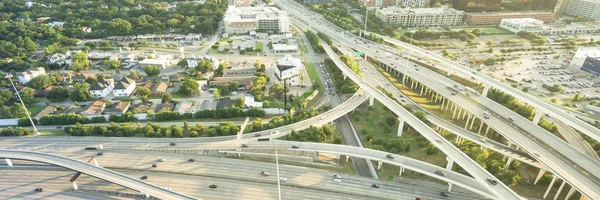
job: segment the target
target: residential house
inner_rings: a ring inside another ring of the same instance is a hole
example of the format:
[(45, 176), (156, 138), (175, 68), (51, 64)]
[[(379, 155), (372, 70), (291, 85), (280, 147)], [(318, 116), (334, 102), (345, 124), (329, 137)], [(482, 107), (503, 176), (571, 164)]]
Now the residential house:
[(169, 112), (173, 111), (175, 105), (173, 104), (175, 103), (168, 102), (166, 103), (162, 103), (157, 105), (154, 112), (156, 113), (165, 112)]
[(87, 34), (87, 33), (91, 33), (92, 31), (93, 30), (89, 27), (82, 27), (82, 31)]
[(157, 96), (162, 95), (167, 92), (168, 84), (162, 81), (158, 83), (154, 83), (151, 87), (151, 95), (153, 95)]
[(213, 57), (200, 57), (202, 58), (194, 57), (190, 57), (188, 58), (187, 59), (187, 67), (192, 68), (193, 68), (197, 67), (200, 62), (204, 60), (206, 60), (212, 63), (212, 69), (210, 70), (216, 70), (219, 66), (219, 60)]
[(115, 83), (113, 91), (115, 97), (117, 97), (130, 96), (136, 88), (136, 82), (133, 80), (129, 78), (125, 77), (123, 77), (119, 82)]
[(302, 64), (301, 60), (297, 58), (294, 58), (288, 55), (282, 58), (279, 58), (276, 65), (275, 70), (275, 72), (277, 76), (280, 80), (286, 80), (286, 83), (291, 86), (292, 85), (296, 86), (300, 84), (300, 80), (299, 76), (301, 72)]
[(35, 114), (37, 115), (33, 116), (36, 119), (38, 119), (42, 117), (47, 115), (54, 114), (57, 110), (57, 108), (53, 106), (46, 106), (45, 108), (41, 110), (37, 113)]
[(140, 103), (130, 106), (129, 110), (133, 113), (145, 113), (149, 110), (150, 110), (152, 104), (150, 102), (148, 103)]
[(74, 105), (70, 105), (72, 106), (69, 106), (63, 109), (56, 112), (55, 114), (71, 114), (69, 113), (75, 114), (79, 113), (82, 109), (82, 107)]
[(229, 98), (222, 98), (224, 99), (220, 99), (217, 103), (216, 109), (229, 108), (233, 106), (233, 101)]
[(209, 85), (214, 86), (229, 85), (230, 82), (235, 81), (236, 81), (241, 85), (245, 86), (246, 88), (250, 88), (253, 86), (254, 76), (233, 76), (231, 77), (215, 77), (213, 81), (212, 79), (209, 83)]
[(28, 82), (32, 79), (40, 75), (46, 75), (46, 72), (44, 68), (42, 67), (38, 67), (36, 68), (32, 68), (28, 69), (25, 71), (17, 74), (17, 78), (18, 82), (22, 84), (26, 84)]
[(60, 53), (56, 53), (50, 56), (47, 56), (47, 60), (46, 63), (50, 64), (65, 65), (71, 66), (72, 64), (72, 63), (71, 59), (68, 59), (66, 55)]
[(95, 83), (90, 86), (90, 92), (92, 96), (92, 97), (99, 98), (104, 98), (108, 96), (112, 91), (114, 88), (114, 81), (113, 79), (109, 79), (103, 78), (102, 77), (98, 79), (96, 83)]
[(104, 109), (104, 111), (103, 111), (105, 115), (119, 115), (124, 114), (128, 110), (131, 105), (131, 103), (126, 101), (122, 101), (117, 104), (112, 106), (112, 107)]
[(263, 106), (263, 102), (256, 102), (254, 98), (254, 96), (248, 95), (249, 96), (245, 96), (244, 100), (245, 108), (262, 108)]
[(65, 22), (59, 22), (55, 21), (55, 22), (48, 23), (49, 26), (52, 27), (58, 27), (56, 26), (60, 27), (64, 26)]
[(34, 97), (46, 97), (46, 95), (49, 91), (53, 89), (55, 87), (52, 85), (47, 86), (46, 88), (39, 90), (34, 93)]
[(97, 100), (93, 102), (81, 111), (80, 114), (86, 116), (94, 116), (101, 115), (104, 110), (106, 106), (106, 102), (101, 100)]
[(181, 114), (188, 113), (195, 113), (195, 111), (193, 107), (193, 103), (191, 102), (178, 102), (173, 111)]
[(93, 77), (94, 75), (95, 74), (80, 72), (82, 73), (77, 74), (73, 79), (75, 82), (81, 82), (79, 83), (83, 82), (89, 78), (89, 77)]

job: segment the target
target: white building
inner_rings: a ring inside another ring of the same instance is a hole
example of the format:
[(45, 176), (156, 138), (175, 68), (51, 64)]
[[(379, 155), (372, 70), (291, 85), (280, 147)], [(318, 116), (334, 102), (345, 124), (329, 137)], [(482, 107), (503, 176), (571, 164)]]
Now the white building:
[(376, 15), (377, 17), (387, 24), (400, 24), (404, 26), (411, 27), (421, 27), (444, 26), (454, 26), (461, 25), (464, 13), (465, 12), (446, 7), (447, 6), (443, 6), (438, 8), (413, 8), (415, 9), (407, 8), (391, 7), (377, 10)]
[(47, 56), (47, 61), (45, 62), (49, 64), (66, 65), (71, 66), (72, 64), (72, 59), (65, 55), (60, 53), (56, 53), (50, 56)]
[(570, 0), (566, 2), (564, 13), (573, 16), (581, 17), (589, 19), (597, 20), (600, 19), (600, 1), (594, 0)]
[(600, 58), (600, 46), (595, 46), (593, 47), (579, 47), (577, 51), (573, 57), (572, 60), (571, 64), (574, 65), (581, 67), (585, 61), (587, 57), (598, 58)]
[(160, 69), (164, 69), (168, 67), (172, 64), (171, 61), (171, 60), (164, 58), (160, 58), (156, 59), (145, 59), (138, 64), (142, 67), (151, 66), (156, 66), (162, 68)]
[(510, 31), (514, 33), (517, 33), (521, 31), (526, 31), (535, 33), (539, 33), (543, 32), (543, 23), (545, 23), (541, 20), (536, 19), (532, 18), (514, 18), (512, 19), (502, 19), (500, 24), (500, 28)]
[(299, 74), (300, 76), (302, 65), (303, 67), (301, 60), (298, 58), (294, 58), (288, 55), (286, 56), (278, 59), (277, 62), (275, 69), (275, 72), (277, 76), (280, 80), (287, 80), (286, 83), (290, 86), (295, 86), (300, 85), (300, 79)]
[(25, 3), (25, 7), (30, 8), (33, 6), (34, 2), (30, 1), (26, 1)]
[(64, 26), (65, 22), (52, 22), (47, 24), (51, 27), (60, 26), (60, 27)]
[(200, 62), (204, 60), (211, 62), (212, 66), (212, 70), (216, 70), (219, 66), (219, 60), (213, 57), (203, 57), (199, 58), (195, 57), (191, 57), (187, 58), (187, 67), (189, 68), (193, 68), (197, 67)]
[(115, 97), (121, 97), (126, 96), (124, 97), (130, 96), (133, 91), (134, 91), (136, 87), (136, 83), (135, 80), (130, 79), (126, 77), (123, 77), (120, 81), (115, 84), (114, 87), (113, 92)]
[(272, 44), (273, 50), (275, 54), (295, 54), (299, 53), (298, 49), (299, 49), (297, 44)]
[(184, 38), (185, 40), (190, 41), (196, 41), (201, 40), (201, 34), (187, 34), (189, 35), (185, 35)]
[(414, 8), (423, 7), (427, 7), (429, 4), (429, 0), (398, 0), (396, 1), (396, 5), (397, 5), (405, 7), (410, 7)]
[(254, 100), (254, 96), (248, 95), (244, 98), (245, 109), (246, 108), (262, 108), (263, 106), (263, 102), (257, 102)]
[(112, 91), (114, 87), (114, 80), (112, 79), (99, 78), (96, 83), (90, 85), (90, 93), (92, 97), (99, 98), (106, 98)]
[(90, 27), (82, 27), (82, 31), (85, 33), (89, 33), (93, 31), (92, 30)]
[(26, 71), (18, 73), (16, 77), (17, 77), (18, 82), (21, 84), (25, 84), (28, 82), (32, 79), (40, 75), (46, 75), (46, 73), (45, 69), (41, 67), (36, 67), (38, 68), (31, 68), (26, 70)]
[(289, 32), (289, 27), (288, 16), (286, 12), (282, 11), (275, 7), (236, 7), (230, 6), (225, 14), (223, 21), (224, 23), (225, 32), (230, 33), (235, 33), (240, 34), (247, 33), (258, 30), (277, 32)]

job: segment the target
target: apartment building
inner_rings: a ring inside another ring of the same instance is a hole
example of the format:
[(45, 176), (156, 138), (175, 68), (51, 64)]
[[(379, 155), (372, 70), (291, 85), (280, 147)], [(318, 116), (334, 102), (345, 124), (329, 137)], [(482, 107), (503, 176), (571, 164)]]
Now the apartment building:
[(484, 12), (470, 13), (466, 13), (464, 18), (465, 24), (472, 25), (499, 25), (503, 19), (522, 18), (531, 18), (535, 19), (540, 20), (546, 23), (550, 23), (554, 21), (555, 16), (555, 12), (540, 12), (528, 11), (526, 12)]
[(566, 4), (565, 6), (564, 13), (568, 15), (590, 19), (596, 20), (600, 19), (600, 1), (596, 0), (569, 0)]
[(377, 17), (387, 24), (399, 24), (403, 26), (410, 27), (421, 27), (444, 26), (454, 26), (461, 25), (464, 13), (465, 12), (457, 10), (444, 6), (437, 8), (399, 8), (401, 7), (386, 8), (377, 10), (376, 15)]
[(258, 30), (273, 32), (278, 32), (285, 33), (289, 31), (289, 22), (287, 12), (282, 11), (275, 7), (236, 7), (230, 6), (225, 14), (223, 21), (226, 34), (227, 33), (233, 33), (240, 34), (247, 33)]

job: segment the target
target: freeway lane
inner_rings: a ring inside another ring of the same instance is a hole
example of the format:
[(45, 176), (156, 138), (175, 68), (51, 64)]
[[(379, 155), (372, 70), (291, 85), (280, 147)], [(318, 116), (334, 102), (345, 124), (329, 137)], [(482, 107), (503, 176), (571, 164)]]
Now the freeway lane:
[(117, 184), (139, 191), (141, 191), (151, 196), (163, 199), (194, 199), (194, 198), (171, 191), (169, 191), (155, 185), (148, 184), (121, 174), (103, 168), (99, 168), (92, 165), (65, 157), (49, 154), (28, 151), (0, 150), (0, 158), (19, 159), (40, 162), (63, 167), (105, 180)]

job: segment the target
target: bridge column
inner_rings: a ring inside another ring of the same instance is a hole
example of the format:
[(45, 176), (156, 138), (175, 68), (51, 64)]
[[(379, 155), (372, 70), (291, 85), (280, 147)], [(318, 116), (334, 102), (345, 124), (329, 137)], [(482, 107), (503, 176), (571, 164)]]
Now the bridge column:
[(74, 190), (78, 190), (78, 186), (74, 180), (72, 183), (72, 186)]
[(455, 143), (458, 144), (461, 138), (461, 137), (457, 135), (456, 138), (456, 139)]
[(450, 67), (448, 67), (447, 71), (447, 75), (448, 77), (452, 75), (452, 68)]
[(488, 125), (486, 129), (484, 137), (485, 135), (486, 137), (489, 131), (490, 127), (489, 125)]
[(471, 123), (469, 127), (469, 129), (472, 129), (476, 118), (477, 117), (473, 116)]
[(347, 76), (346, 74), (343, 74), (343, 80), (346, 80)]
[(467, 128), (469, 124), (469, 122), (471, 118), (471, 116), (473, 115), (469, 114), (467, 119), (466, 122), (465, 126), (464, 127), (465, 130), (469, 130)]
[(369, 98), (369, 106), (373, 106), (374, 102), (374, 98), (375, 97), (371, 96)]
[(483, 119), (480, 124), (479, 129), (477, 134), (479, 135), (481, 132), (482, 128), (484, 124)]
[(13, 164), (11, 160), (9, 159), (5, 159), (5, 163), (6, 162), (8, 166), (13, 166)]
[(346, 162), (348, 162), (350, 157), (351, 156), (346, 155), (345, 158), (346, 156)]
[(382, 165), (382, 162), (380, 161), (378, 161), (378, 169), (377, 167), (378, 171), (381, 167)]
[(510, 165), (514, 159), (512, 157), (508, 157), (507, 162), (505, 166), (505, 169), (507, 169), (511, 166)]
[(536, 185), (539, 180), (546, 172), (544, 169), (540, 169), (540, 170), (533, 184)]
[(464, 110), (462, 118), (464, 120), (468, 111), (466, 109), (462, 109)]
[(533, 123), (537, 125), (541, 119), (541, 117), (542, 117), (544, 113), (541, 112), (536, 110), (536, 113), (533, 120)]
[(397, 130), (397, 135), (398, 137), (402, 136), (403, 129), (404, 123), (405, 122), (402, 118), (398, 117), (399, 125), (398, 132)]
[(491, 86), (487, 85), (484, 85), (484, 88), (482, 94), (483, 97), (486, 97), (489, 90)]
[(549, 185), (549, 186), (544, 195), (543, 198), (544, 199), (546, 198), (552, 188), (552, 187), (555, 182), (557, 178), (556, 176), (553, 176), (553, 178), (550, 184)]
[(453, 104), (453, 114), (452, 119), (455, 119), (456, 111), (456, 106), (457, 105)]
[(446, 168), (446, 169), (451, 170), (453, 166), (454, 161), (449, 157), (447, 155), (446, 159), (448, 162)]
[(568, 192), (565, 198), (565, 200), (567, 200), (574, 194), (575, 190), (575, 188), (571, 186), (571, 188)]
[(451, 192), (453, 184), (452, 183), (448, 183), (448, 192)]
[(444, 106), (446, 101), (445, 102), (445, 98), (442, 97), (442, 100), (440, 101), (442, 101), (440, 109), (441, 110), (443, 111), (444, 110)]
[(400, 175), (404, 172), (405, 168), (404, 167), (400, 167), (400, 168), (398, 176), (402, 176)]
[(565, 185), (566, 181), (563, 180), (563, 181), (560, 186), (558, 190), (555, 195), (554, 200), (558, 200), (557, 199)]
[(423, 96), (424, 88), (424, 86), (422, 86), (420, 92), (420, 96)]

